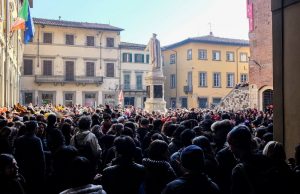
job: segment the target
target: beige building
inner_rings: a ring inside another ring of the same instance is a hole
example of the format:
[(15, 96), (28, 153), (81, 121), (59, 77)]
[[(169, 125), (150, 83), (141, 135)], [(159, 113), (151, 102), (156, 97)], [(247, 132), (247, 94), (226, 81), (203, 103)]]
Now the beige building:
[(124, 29), (105, 24), (74, 22), (69, 21), (34, 18), (34, 22), (36, 31), (35, 36), (31, 44), (26, 45), (24, 52), (24, 61), (22, 70), (21, 85), (21, 101), (24, 105), (31, 103), (40, 105), (48, 103), (65, 105), (80, 104), (87, 106), (93, 106), (101, 104), (117, 105), (117, 92), (119, 88), (119, 79), (120, 55), (119, 51), (120, 37), (120, 32)]
[(120, 46), (121, 60), (121, 70), (120, 84), (123, 91), (124, 95), (123, 105), (133, 105), (140, 108), (144, 108), (144, 103), (146, 99), (146, 93), (145, 78), (146, 74), (150, 71), (152, 67), (149, 63), (149, 52), (145, 51), (146, 45), (138, 44), (131, 43), (121, 42)]
[(4, 0), (0, 0), (0, 106), (12, 106), (19, 101), (19, 78), (21, 74), (20, 69), (22, 62), (24, 44), (23, 43), (23, 31), (15, 31), (12, 35), (9, 33), (12, 25), (16, 18), (17, 18), (18, 10), (21, 6), (21, 1), (17, 0), (12, 0), (8, 1)]
[(165, 99), (167, 103), (167, 107), (184, 107), (191, 108), (195, 107), (204, 108), (210, 108), (219, 104), (224, 97), (232, 91), (236, 84), (243, 82), (248, 82), (249, 72), (248, 57), (249, 59), (249, 41), (245, 40), (233, 39), (216, 37), (211, 34), (211, 35), (199, 37), (189, 38), (171, 45), (164, 47), (163, 52), (164, 63), (163, 70), (166, 77), (165, 88)]

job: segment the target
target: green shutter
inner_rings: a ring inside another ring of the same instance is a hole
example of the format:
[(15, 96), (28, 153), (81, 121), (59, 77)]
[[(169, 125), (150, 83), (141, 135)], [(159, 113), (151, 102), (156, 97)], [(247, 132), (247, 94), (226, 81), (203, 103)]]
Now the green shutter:
[(129, 62), (132, 62), (132, 54), (130, 52), (129, 57)]

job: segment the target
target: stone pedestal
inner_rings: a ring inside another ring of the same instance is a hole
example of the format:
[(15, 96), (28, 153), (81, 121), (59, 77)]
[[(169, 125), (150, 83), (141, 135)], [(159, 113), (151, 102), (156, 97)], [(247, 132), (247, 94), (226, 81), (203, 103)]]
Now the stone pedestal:
[(147, 94), (147, 98), (145, 102), (145, 109), (147, 112), (158, 111), (163, 113), (167, 111), (166, 107), (166, 103), (164, 99), (164, 85), (165, 77), (164, 77), (161, 69), (154, 69), (154, 70), (148, 73), (145, 78)]

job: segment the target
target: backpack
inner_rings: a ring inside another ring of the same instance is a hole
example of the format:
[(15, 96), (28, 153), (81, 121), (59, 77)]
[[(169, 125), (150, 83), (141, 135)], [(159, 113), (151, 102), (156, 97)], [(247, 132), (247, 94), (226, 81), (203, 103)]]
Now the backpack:
[[(86, 157), (91, 163), (92, 165), (96, 165), (97, 161), (97, 159), (93, 152), (92, 148), (90, 144), (90, 142), (86, 142), (84, 145), (80, 145), (77, 139), (75, 134), (74, 141), (74, 145), (77, 149), (80, 156)], [(84, 137), (85, 138), (86, 138), (88, 134)]]
[(249, 189), (250, 194), (265, 193), (271, 193), (275, 194), (284, 192), (282, 190), (283, 177), (280, 176), (279, 170), (277, 167), (271, 164), (268, 168), (257, 172), (252, 175), (255, 175), (250, 178), (247, 172), (245, 164), (241, 163), (237, 165), (244, 176), (245, 180), (246, 180), (250, 190)]

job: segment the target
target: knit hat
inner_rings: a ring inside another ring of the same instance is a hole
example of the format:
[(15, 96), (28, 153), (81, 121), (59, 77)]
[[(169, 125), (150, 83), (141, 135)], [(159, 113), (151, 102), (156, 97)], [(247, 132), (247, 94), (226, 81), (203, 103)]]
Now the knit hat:
[(180, 160), (181, 158), (181, 165), (186, 169), (192, 171), (202, 171), (204, 167), (204, 157), (203, 150), (199, 147), (195, 145), (190, 145), (183, 149), (183, 150), (181, 153)]

